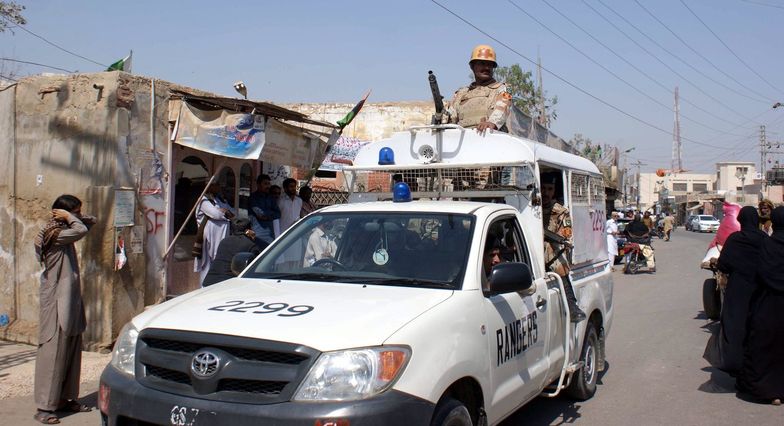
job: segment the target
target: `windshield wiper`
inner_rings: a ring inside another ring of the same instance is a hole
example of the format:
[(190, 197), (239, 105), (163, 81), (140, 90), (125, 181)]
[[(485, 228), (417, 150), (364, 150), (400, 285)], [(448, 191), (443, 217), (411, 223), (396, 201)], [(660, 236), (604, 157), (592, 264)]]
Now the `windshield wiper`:
[(328, 282), (340, 281), (343, 277), (337, 275), (318, 272), (309, 272), (305, 273), (276, 273), (264, 274), (258, 278), (277, 279), (305, 280), (320, 281), (330, 281)]
[(373, 278), (354, 277), (350, 278), (345, 278), (341, 281), (378, 285), (404, 286), (434, 288), (449, 289), (454, 290), (455, 286), (450, 283), (441, 281), (413, 278), (403, 278), (399, 277), (389, 278)]

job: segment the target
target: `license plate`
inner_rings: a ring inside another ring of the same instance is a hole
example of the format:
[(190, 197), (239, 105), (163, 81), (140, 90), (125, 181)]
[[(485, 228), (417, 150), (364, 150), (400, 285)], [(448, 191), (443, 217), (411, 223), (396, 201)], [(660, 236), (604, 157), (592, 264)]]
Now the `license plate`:
[(183, 406), (175, 405), (170, 412), (169, 424), (173, 426), (194, 426), (198, 417), (200, 410), (196, 408), (191, 408)]

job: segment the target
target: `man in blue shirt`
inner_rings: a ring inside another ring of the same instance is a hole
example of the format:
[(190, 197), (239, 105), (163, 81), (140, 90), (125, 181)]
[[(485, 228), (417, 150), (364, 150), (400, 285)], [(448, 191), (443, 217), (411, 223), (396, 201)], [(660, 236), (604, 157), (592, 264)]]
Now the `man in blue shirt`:
[(281, 216), (277, 201), (268, 193), (271, 185), (271, 178), (265, 174), (260, 174), (257, 179), (257, 190), (250, 195), (249, 205), (252, 228), (256, 235), (256, 237), (269, 244), (274, 240), (273, 221)]

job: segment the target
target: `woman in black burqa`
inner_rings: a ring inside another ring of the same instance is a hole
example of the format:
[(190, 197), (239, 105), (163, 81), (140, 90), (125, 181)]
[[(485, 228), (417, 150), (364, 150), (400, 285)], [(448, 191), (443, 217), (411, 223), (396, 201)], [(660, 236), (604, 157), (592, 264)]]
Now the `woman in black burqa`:
[(764, 241), (760, 254), (759, 265), (756, 276), (757, 287), (752, 297), (747, 324), (747, 330), (743, 363), (737, 382), (738, 389), (761, 401), (772, 402), (778, 405), (784, 398), (784, 205), (773, 209), (772, 217), (773, 235)]
[(742, 207), (737, 217), (741, 229), (728, 236), (717, 263), (718, 270), (729, 275), (721, 312), (720, 326), (717, 332), (709, 339), (704, 356), (712, 365), (734, 376), (740, 371), (743, 360), (743, 341), (746, 334), (746, 321), (750, 301), (756, 286), (755, 281), (759, 256), (764, 240), (768, 238), (766, 234), (758, 228), (758, 213), (754, 207)]

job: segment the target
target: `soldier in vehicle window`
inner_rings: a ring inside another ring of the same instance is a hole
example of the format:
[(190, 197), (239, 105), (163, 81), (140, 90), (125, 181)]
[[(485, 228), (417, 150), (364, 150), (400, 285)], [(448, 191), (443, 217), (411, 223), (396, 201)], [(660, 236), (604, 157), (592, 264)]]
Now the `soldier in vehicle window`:
[(488, 289), (488, 281), (494, 266), (505, 261), (502, 256), (502, 246), (500, 240), (490, 233), (487, 237), (483, 253), (483, 270), (486, 280), (483, 280), (483, 288)]
[(493, 77), (494, 70), (497, 66), (495, 53), (492, 47), (485, 45), (478, 45), (473, 50), (469, 65), (474, 75), (475, 81), (468, 86), (460, 88), (455, 94), (448, 106), (449, 123), (455, 123), (466, 128), (475, 128), (478, 133), (483, 134), (489, 129), (502, 131), (506, 131), (505, 124), (510, 110), (512, 98), (508, 91), (505, 83), (497, 82)]
[(569, 305), (571, 322), (579, 322), (586, 319), (586, 315), (578, 305), (569, 277), (570, 265), (569, 261), (572, 244), (572, 222), (569, 210), (556, 201), (556, 185), (560, 182), (561, 172), (548, 172), (541, 175), (542, 216), (545, 233), (545, 261), (546, 269), (559, 275), (563, 283)]

